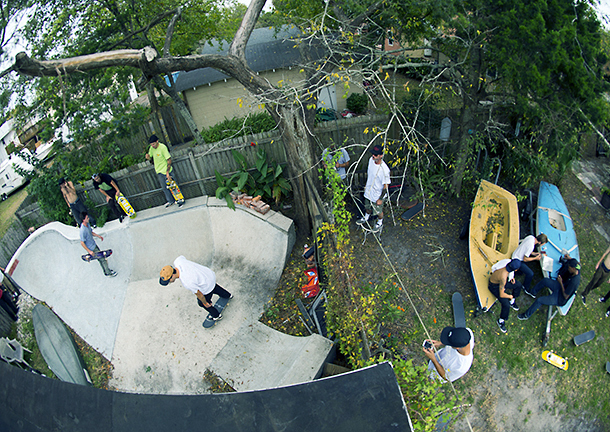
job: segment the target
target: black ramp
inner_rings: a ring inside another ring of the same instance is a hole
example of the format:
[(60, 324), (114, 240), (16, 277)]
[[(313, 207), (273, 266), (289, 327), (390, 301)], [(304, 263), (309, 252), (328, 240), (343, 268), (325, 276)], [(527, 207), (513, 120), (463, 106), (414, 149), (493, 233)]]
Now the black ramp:
[(37, 431), (41, 430), (131, 432), (170, 431), (223, 431), (240, 432), (263, 431), (305, 432), (329, 431), (334, 432), (413, 431), (392, 367), (388, 362), (349, 373), (291, 386), (251, 392), (202, 395), (147, 395), (113, 392), (51, 380), (0, 362), (0, 390), (1, 394), (0, 431)]

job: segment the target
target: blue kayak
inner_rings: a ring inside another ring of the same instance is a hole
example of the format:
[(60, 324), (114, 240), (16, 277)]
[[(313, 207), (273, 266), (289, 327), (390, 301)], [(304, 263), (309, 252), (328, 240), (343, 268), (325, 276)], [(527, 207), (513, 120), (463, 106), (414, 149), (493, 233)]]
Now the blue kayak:
[(574, 225), (564, 201), (557, 187), (556, 186), (545, 182), (541, 182), (538, 197), (538, 203), (536, 223), (536, 234), (545, 233), (550, 241), (541, 248), (553, 261), (552, 271), (549, 271), (550, 266), (543, 266), (543, 270), (545, 277), (549, 277), (556, 278), (561, 265), (559, 261), (565, 251), (572, 257), (580, 261), (578, 245), (574, 229)]
[[(545, 233), (548, 238), (548, 243), (541, 247), (541, 251), (546, 253), (546, 257), (541, 260), (541, 264), (544, 276), (555, 279), (561, 266), (560, 259), (566, 252), (572, 257), (580, 261), (578, 244), (574, 230), (574, 225), (566, 205), (557, 186), (541, 181), (538, 196), (538, 203), (536, 221), (536, 234)], [(572, 303), (574, 296), (571, 297), (566, 305), (559, 308), (564, 316), (569, 309)]]

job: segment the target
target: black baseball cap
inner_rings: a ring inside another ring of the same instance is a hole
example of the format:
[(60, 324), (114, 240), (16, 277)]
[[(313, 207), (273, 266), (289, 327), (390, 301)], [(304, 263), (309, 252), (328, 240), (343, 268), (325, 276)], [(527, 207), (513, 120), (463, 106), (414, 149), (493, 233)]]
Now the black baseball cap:
[(376, 145), (371, 149), (371, 153), (376, 156), (384, 154), (383, 153), (383, 151), (381, 147), (382, 146)]
[(443, 344), (457, 348), (461, 348), (467, 345), (470, 341), (471, 337), (470, 332), (466, 328), (460, 327), (459, 328), (453, 327), (445, 327), (442, 331), (440, 339)]

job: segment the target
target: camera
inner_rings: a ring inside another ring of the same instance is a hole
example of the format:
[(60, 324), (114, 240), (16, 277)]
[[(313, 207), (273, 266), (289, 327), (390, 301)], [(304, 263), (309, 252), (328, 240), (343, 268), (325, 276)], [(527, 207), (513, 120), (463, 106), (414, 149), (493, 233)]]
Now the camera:
[(433, 344), (427, 340), (426, 339), (423, 343), (423, 347), (426, 349), (431, 349), (433, 348)]

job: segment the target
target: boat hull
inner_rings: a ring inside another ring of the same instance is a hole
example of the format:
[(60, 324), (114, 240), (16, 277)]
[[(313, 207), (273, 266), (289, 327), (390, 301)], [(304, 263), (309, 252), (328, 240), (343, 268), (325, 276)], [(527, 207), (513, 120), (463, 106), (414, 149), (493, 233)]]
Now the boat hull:
[(479, 305), (485, 312), (494, 304), (497, 299), (488, 289), (488, 284), (492, 265), (505, 258), (510, 258), (512, 253), (517, 247), (519, 243), (519, 215), (517, 201), (514, 195), (502, 188), (487, 181), (483, 180), (480, 185), (474, 201), (471, 215), (469, 231), (469, 254), (471, 270), (476, 294)]

